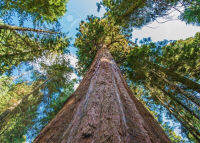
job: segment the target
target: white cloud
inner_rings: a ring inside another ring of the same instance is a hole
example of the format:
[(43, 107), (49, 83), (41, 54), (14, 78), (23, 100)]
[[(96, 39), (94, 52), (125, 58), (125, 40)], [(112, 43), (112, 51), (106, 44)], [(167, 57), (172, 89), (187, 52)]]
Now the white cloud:
[[(75, 69), (77, 66), (77, 64), (78, 60), (76, 56), (72, 54), (71, 54), (69, 55), (68, 56), (69, 61), (70, 59), (70, 63)], [(79, 79), (79, 77), (73, 72), (70, 76), (70, 80), (77, 79)], [(77, 84), (74, 84), (74, 90), (76, 90), (79, 85), (79, 83), (75, 83)]]
[[(200, 32), (200, 27), (198, 26), (194, 26), (190, 24), (188, 25), (184, 22), (178, 19), (179, 13), (180, 12), (174, 11), (168, 17), (162, 18), (158, 18), (157, 21), (155, 21), (140, 29), (134, 29), (133, 33), (133, 40), (136, 38), (140, 39), (139, 40), (143, 38), (151, 37), (152, 41), (156, 42), (157, 41), (161, 41), (165, 39), (169, 40), (173, 40), (186, 39), (186, 38), (194, 36), (196, 32)], [(182, 11), (184, 9), (178, 9)], [(172, 9), (171, 11), (173, 11)], [(168, 22), (165, 22), (166, 21)], [(162, 23), (163, 22), (165, 23)]]
[(78, 60), (76, 55), (72, 54), (68, 55), (67, 56), (70, 61), (70, 64), (75, 68), (76, 68)]
[(40, 64), (43, 63), (49, 66), (53, 64), (54, 63), (56, 59), (63, 59), (67, 62), (68, 61), (70, 61), (70, 65), (75, 68), (76, 68), (76, 67), (78, 60), (76, 56), (72, 54), (67, 54), (59, 55), (53, 54), (55, 55), (47, 56), (49, 57), (44, 56), (40, 58), (39, 58), (35, 61), (30, 63), (33, 65), (34, 69), (39, 71), (40, 73), (45, 74), (45, 72), (42, 68)]
[[(74, 73), (73, 72), (70, 76), (70, 80), (77, 79), (78, 79), (78, 76)], [(76, 90), (79, 85), (79, 83), (75, 83), (74, 86), (74, 90)]]
[(76, 79), (79, 77), (74, 73), (72, 73), (70, 77), (71, 80)]
[(139, 30), (134, 30), (133, 33), (133, 39), (137, 38), (140, 39), (144, 38), (151, 37), (151, 38), (154, 42), (156, 41), (160, 41), (165, 39), (170, 40), (174, 40), (183, 39), (194, 36), (196, 32), (200, 32), (200, 27), (195, 26), (191, 25), (187, 25), (183, 22), (179, 20), (175, 20), (177, 21), (170, 21), (162, 24), (156, 23), (158, 22), (153, 22), (153, 23), (148, 25), (148, 26), (153, 27), (155, 27), (155, 29), (150, 28), (146, 26), (143, 28)]
[[(41, 74), (45, 74), (45, 70), (43, 69), (42, 68), (40, 64), (43, 63), (47, 64), (48, 65), (54, 64), (52, 63), (56, 60), (55, 59), (56, 56), (56, 55), (54, 55), (55, 57), (50, 58), (52, 59), (50, 59), (45, 57), (42, 57), (38, 59), (34, 62), (31, 62), (32, 66), (33, 64), (34, 69), (39, 71)], [(70, 65), (75, 68), (76, 68), (78, 60), (76, 56), (72, 54), (64, 54), (63, 57), (66, 61), (67, 63), (68, 59), (70, 61)], [(75, 72), (71, 73), (70, 78), (70, 80), (76, 79), (80, 78), (74, 73)], [(76, 83), (74, 86), (74, 90), (76, 90), (76, 89), (79, 85), (79, 83)]]

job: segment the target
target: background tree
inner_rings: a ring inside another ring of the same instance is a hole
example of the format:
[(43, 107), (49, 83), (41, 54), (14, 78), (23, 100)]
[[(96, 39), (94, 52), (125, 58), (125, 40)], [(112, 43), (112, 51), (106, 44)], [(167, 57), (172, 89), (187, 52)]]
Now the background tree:
[(190, 24), (191, 23), (197, 25), (199, 25), (200, 23), (200, 17), (198, 13), (200, 12), (200, 1), (198, 0), (193, 0), (195, 1), (190, 1), (190, 6), (185, 9), (184, 13), (181, 14), (180, 18), (185, 21)]
[[(44, 126), (53, 118), (69, 95), (73, 90), (74, 81), (69, 80), (72, 69), (66, 56), (67, 56), (69, 52), (67, 48), (69, 44), (69, 40), (65, 34), (59, 32), (57, 27), (59, 18), (65, 14), (67, 1), (63, 0), (59, 1), (6, 1), (2, 0), (0, 3), (0, 18), (4, 21), (0, 23), (0, 74), (4, 76), (0, 77), (2, 83), (0, 89), (2, 89), (0, 93), (1, 108), (0, 117), (1, 121), (0, 132), (0, 142), (21, 142), (26, 140), (26, 135), (30, 132), (33, 138), (40, 130)], [(18, 72), (20, 72), (22, 66), (24, 68), (31, 72), (28, 76), (26, 73), (21, 74), (20, 77), (12, 77)], [(16, 15), (18, 15), (19, 23), (15, 22), (15, 25), (19, 25), (22, 27), (8, 25), (13, 23), (13, 18), (14, 16), (16, 21)], [(45, 108), (46, 113), (41, 113), (38, 109), (42, 107)], [(25, 21), (29, 21), (28, 24), (29, 27), (23, 27)], [(35, 65), (43, 68), (41, 69), (35, 69)], [(42, 26), (42, 29), (36, 29), (37, 26)], [(54, 31), (46, 30), (48, 26), (48, 29), (55, 29)], [(45, 60), (45, 63), (41, 62), (41, 58)]]
[[(2, 82), (1, 87), (2, 90), (0, 94), (1, 96), (1, 109), (0, 117), (1, 121), (0, 132), (1, 136), (0, 141), (3, 142), (21, 142), (27, 132), (27, 131), (31, 130), (32, 136), (35, 136), (40, 130), (43, 127), (48, 123), (48, 121), (52, 119), (62, 106), (64, 102), (73, 91), (73, 86), (74, 82), (69, 80), (72, 69), (69, 66), (69, 62), (59, 57), (53, 64), (49, 65), (42, 64), (43, 70), (43, 74), (37, 72), (36, 75), (33, 75), (34, 80), (26, 83), (24, 79), (20, 82), (19, 78), (14, 84), (10, 79), (11, 84), (7, 82), (9, 77), (4, 77), (6, 78), (1, 77)], [(41, 106), (46, 109), (46, 113), (42, 113), (44, 117), (38, 119), (37, 116), (39, 116), (38, 109)], [(38, 126), (34, 126), (35, 123)]]
[(128, 76), (127, 75), (129, 81), (130, 79), (132, 84), (136, 82), (145, 87), (147, 91), (149, 91), (151, 96), (155, 101), (159, 101), (159, 103), (169, 110), (169, 111), (183, 126), (187, 132), (189, 132), (188, 136), (192, 141), (194, 136), (199, 141), (199, 109), (199, 99), (198, 94), (199, 90), (199, 77), (198, 73), (199, 65), (199, 33), (197, 33), (194, 38), (189, 38), (185, 40), (176, 41), (169, 44), (165, 46), (159, 46), (159, 44), (150, 43), (139, 47), (135, 47), (128, 58), (128, 65), (123, 67), (127, 70)]
[(1, 65), (0, 68), (1, 74), (12, 69), (14, 66), (18, 66), (21, 62), (28, 62), (33, 61), (33, 60), (45, 55), (47, 56), (50, 54), (63, 53), (66, 48), (69, 44), (68, 38), (63, 34), (53, 34), (55, 35), (49, 34), (37, 34), (30, 32), (20, 32), (22, 31), (17, 32), (14, 30), (7, 30), (1, 29), (0, 32), (1, 32), (0, 36), (1, 40), (0, 47), (0, 54), (1, 58), (0, 61)]

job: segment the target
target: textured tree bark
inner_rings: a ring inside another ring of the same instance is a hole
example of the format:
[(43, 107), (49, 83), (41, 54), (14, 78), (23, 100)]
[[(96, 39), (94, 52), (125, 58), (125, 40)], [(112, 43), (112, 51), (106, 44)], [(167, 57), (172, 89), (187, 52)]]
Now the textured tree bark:
[(134, 96), (128, 87), (120, 71), (108, 50), (103, 46), (98, 52), (89, 70), (77, 89), (71, 97), (66, 102), (64, 106), (56, 116), (41, 132), (34, 141), (36, 143), (49, 143), (53, 142), (58, 143), (169, 143), (170, 141), (162, 129), (154, 118)]

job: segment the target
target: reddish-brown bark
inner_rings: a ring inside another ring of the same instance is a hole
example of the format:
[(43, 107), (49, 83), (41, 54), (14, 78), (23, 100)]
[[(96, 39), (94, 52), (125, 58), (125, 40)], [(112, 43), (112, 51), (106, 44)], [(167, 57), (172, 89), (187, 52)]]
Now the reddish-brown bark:
[(133, 95), (126, 83), (110, 53), (106, 48), (102, 48), (97, 54), (91, 67), (75, 92), (66, 102), (64, 106), (56, 116), (41, 132), (34, 141), (36, 143), (48, 143), (52, 142), (59, 143), (168, 143), (170, 141), (162, 129), (153, 117), (145, 108)]

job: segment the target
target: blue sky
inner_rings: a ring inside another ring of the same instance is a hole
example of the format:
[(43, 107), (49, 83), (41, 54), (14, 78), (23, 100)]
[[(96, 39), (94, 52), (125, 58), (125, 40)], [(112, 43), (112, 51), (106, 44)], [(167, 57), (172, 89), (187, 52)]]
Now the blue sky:
[[(185, 39), (189, 37), (194, 36), (196, 32), (200, 32), (200, 27), (191, 25), (187, 25), (186, 23), (179, 20), (177, 20), (178, 14), (177, 12), (173, 12), (171, 16), (174, 20), (163, 23), (153, 22), (146, 26), (140, 29), (133, 29), (133, 42), (135, 38), (141, 39), (144, 38), (151, 37), (151, 38), (153, 42), (165, 40), (164, 39), (170, 40), (174, 40)], [(100, 1), (101, 0), (69, 0), (69, 2), (67, 5), (67, 12), (61, 21), (64, 33), (65, 32), (69, 32), (69, 36), (73, 38), (72, 42), (71, 43), (73, 44), (74, 39), (77, 32), (76, 28), (78, 28), (81, 20), (85, 20), (87, 16), (88, 15), (103, 16), (104, 12), (105, 12), (103, 8), (98, 14), (97, 10), (96, 3)], [(70, 59), (74, 66), (77, 61), (75, 54), (76, 50), (72, 45), (70, 49), (72, 56)], [(179, 128), (181, 124), (172, 124), (172, 122), (166, 119), (163, 119), (167, 122), (170, 122), (171, 126), (177, 126), (175, 129), (176, 133), (180, 133), (181, 132)], [(161, 22), (165, 21), (166, 20), (161, 18), (157, 20)], [(76, 78), (76, 75), (74, 73), (73, 78)]]
[[(68, 4), (67, 5), (67, 12), (60, 21), (61, 23), (63, 33), (64, 32), (68, 32), (69, 37), (72, 37), (70, 49), (72, 57), (71, 55), (70, 59), (72, 64), (74, 67), (77, 61), (76, 56), (76, 48), (72, 46), (77, 32), (79, 32), (75, 29), (78, 28), (81, 21), (86, 19), (87, 15), (93, 15), (101, 17), (104, 13), (106, 11), (102, 8), (100, 12), (98, 14), (96, 3), (101, 1), (99, 0), (69, 0)], [(166, 22), (161, 24), (157, 22), (153, 22), (146, 26), (145, 26), (141, 29), (133, 29), (133, 34), (132, 32), (133, 38), (133, 42), (135, 38), (138, 38), (139, 40), (143, 38), (151, 37), (151, 38), (153, 42), (165, 40), (163, 39), (172, 40), (184, 39), (188, 37), (194, 36), (196, 32), (200, 32), (200, 27), (191, 25), (187, 25), (186, 23), (179, 20), (174, 20), (172, 21)], [(171, 14), (171, 17), (173, 17), (173, 19), (177, 19), (178, 14), (179, 13), (175, 12)], [(165, 20), (161, 18), (157, 20), (161, 22), (165, 21)], [(73, 78), (77, 78), (75, 74), (73, 74)]]
[[(134, 42), (134, 38), (142, 39), (143, 38), (151, 37), (151, 38), (154, 42), (164, 40), (164, 39), (171, 40), (185, 39), (185, 38), (193, 36), (196, 32), (200, 32), (200, 27), (195, 26), (191, 25), (187, 25), (183, 22), (179, 20), (175, 20), (173, 21), (166, 22), (162, 24), (161, 24), (157, 22), (150, 23), (149, 25), (145, 26), (141, 29), (134, 29), (133, 32), (133, 40)], [(98, 14), (97, 10), (96, 3), (100, 1), (101, 0), (69, 0), (68, 4), (67, 5), (67, 12), (60, 21), (62, 27), (62, 31), (68, 33), (69, 37), (73, 38), (72, 39), (71, 42), (72, 45), (75, 37), (75, 35), (78, 31), (75, 29), (78, 28), (81, 21), (86, 19), (87, 15), (103, 16), (104, 10), (103, 8)], [(76, 53), (76, 48), (71, 45), (70, 49), (71, 53), (70, 59), (73, 66), (75, 66), (75, 65), (77, 61), (75, 53)], [(74, 74), (73, 73), (72, 78), (76, 78), (78, 77)], [(174, 15), (175, 19), (176, 18), (178, 14), (176, 12)], [(158, 20), (163, 21), (163, 18)], [(177, 132), (179, 132), (178, 129)]]
[[(193, 36), (196, 32), (200, 32), (200, 26), (187, 25), (186, 23), (179, 20), (172, 20), (174, 21), (169, 21), (161, 24), (157, 22), (150, 23), (149, 25), (145, 26), (141, 29), (134, 29), (133, 32), (133, 42), (135, 37), (140, 39), (150, 37), (154, 42), (164, 40), (164, 39), (171, 40), (185, 39), (185, 38)], [(98, 16), (103, 16), (104, 10), (103, 8), (98, 14), (97, 10), (96, 3), (100, 1), (101, 0), (69, 0), (68, 4), (67, 5), (67, 12), (63, 18), (61, 20), (62, 25), (64, 33), (65, 32), (69, 32), (69, 36), (75, 38), (75, 34), (77, 33), (76, 27), (77, 29), (81, 20), (85, 20), (87, 16), (92, 14)], [(171, 16), (175, 19), (177, 19), (177, 17), (178, 13), (174, 12)], [(75, 54), (74, 50), (75, 51), (72, 47), (70, 48), (73, 54)], [(163, 19), (158, 19), (159, 22), (166, 21)]]
[[(65, 32), (70, 32), (67, 34), (71, 37), (72, 37), (71, 43), (73, 43), (75, 36), (78, 31), (75, 29), (79, 27), (79, 23), (87, 18), (87, 15), (94, 15), (99, 17), (103, 16), (104, 10), (102, 9), (98, 14), (97, 10), (96, 3), (100, 1), (101, 0), (69, 0), (68, 4), (67, 5), (67, 12), (64, 16), (60, 21), (62, 26), (62, 31)], [(76, 49), (74, 47), (70, 47), (70, 52), (71, 50), (72, 54), (75, 54)]]
[(79, 26), (80, 21), (85, 19), (88, 16), (86, 15), (91, 15), (93, 14), (97, 16), (101, 16), (103, 15), (103, 11), (102, 10), (99, 14), (97, 11), (96, 3), (100, 1), (98, 0), (69, 0), (69, 1), (67, 5), (67, 12), (63, 18), (62, 17), (61, 23), (62, 21), (63, 31), (67, 32), (71, 32), (69, 33), (72, 37), (78, 31), (74, 30)]

